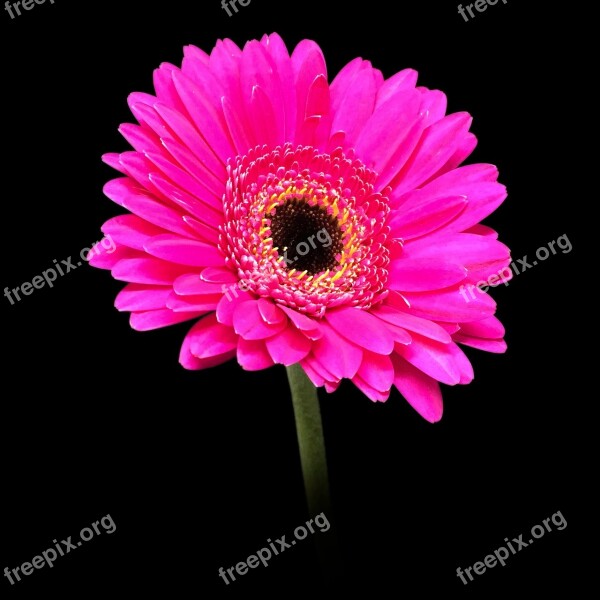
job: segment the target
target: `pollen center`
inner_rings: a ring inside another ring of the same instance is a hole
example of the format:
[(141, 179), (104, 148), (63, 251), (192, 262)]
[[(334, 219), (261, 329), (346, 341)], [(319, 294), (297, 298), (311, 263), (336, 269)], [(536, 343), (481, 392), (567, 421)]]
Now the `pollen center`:
[(302, 199), (293, 198), (288, 200), (282, 205), (276, 208), (276, 212), (271, 218), (271, 238), (280, 255), (285, 255), (287, 259), (284, 264), (299, 271), (306, 271), (311, 276), (328, 269), (333, 270), (338, 264), (336, 257), (341, 251), (343, 246), (342, 239), (343, 234), (338, 225), (338, 221), (322, 207), (316, 205), (312, 206)]
[(374, 188), (378, 174), (369, 169), (349, 150), (346, 155), (340, 147), (327, 154), (313, 147), (285, 145), (269, 149), (261, 145), (229, 161), (227, 187), (223, 198), (224, 222), (219, 229), (219, 248), (227, 262), (244, 283), (245, 291), (256, 296), (273, 299), (275, 303), (318, 318), (324, 317), (326, 311), (341, 306), (352, 306), (366, 309), (384, 300), (390, 292), (386, 287), (390, 254), (387, 246), (389, 199)]

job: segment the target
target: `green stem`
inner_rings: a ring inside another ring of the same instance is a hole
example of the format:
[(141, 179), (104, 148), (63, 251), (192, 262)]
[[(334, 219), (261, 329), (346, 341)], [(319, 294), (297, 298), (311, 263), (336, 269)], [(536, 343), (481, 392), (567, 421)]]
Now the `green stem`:
[(329, 487), (324, 437), (317, 391), (299, 364), (287, 367), (287, 374), (291, 390), (302, 469), (309, 511), (312, 517), (321, 512), (327, 513), (330, 508)]
[(320, 533), (314, 538), (325, 581), (332, 589), (337, 586), (341, 578), (342, 569), (334, 522), (331, 507), (324, 437), (318, 396), (316, 389), (299, 364), (287, 367), (287, 373), (291, 392), (295, 418), (301, 463), (309, 512), (312, 518), (323, 513), (332, 527), (326, 534)]

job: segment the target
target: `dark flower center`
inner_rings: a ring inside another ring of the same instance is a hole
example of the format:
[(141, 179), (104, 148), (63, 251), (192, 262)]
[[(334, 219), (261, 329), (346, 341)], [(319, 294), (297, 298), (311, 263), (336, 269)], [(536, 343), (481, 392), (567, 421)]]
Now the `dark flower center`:
[(279, 255), (285, 257), (284, 264), (289, 269), (294, 269), (301, 272), (306, 271), (311, 276), (326, 270), (335, 268), (338, 264), (336, 257), (342, 250), (342, 232), (339, 227), (337, 219), (327, 213), (326, 209), (316, 205), (311, 207), (304, 199), (292, 198), (276, 208), (276, 212), (271, 218), (271, 237), (273, 241), (273, 247), (278, 249)]

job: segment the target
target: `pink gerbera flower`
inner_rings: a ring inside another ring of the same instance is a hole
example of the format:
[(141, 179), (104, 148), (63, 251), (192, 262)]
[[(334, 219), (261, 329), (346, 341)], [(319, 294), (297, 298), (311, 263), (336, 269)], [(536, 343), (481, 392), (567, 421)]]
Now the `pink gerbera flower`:
[(188, 320), (195, 321), (183, 342), (179, 361), (188, 369), (204, 369), (234, 358), (248, 371), (299, 363), (313, 383), (333, 392), (343, 378), (349, 379), (373, 401), (385, 401), (394, 385), (414, 408), (429, 421), (439, 420), (443, 411), (439, 382), (450, 385), (470, 383), (474, 370), (458, 343), (493, 352), (505, 351), (504, 328), (494, 316), (496, 303), (486, 293), (465, 294), (459, 291), (503, 270), (510, 262), (508, 249), (496, 239), (496, 232), (478, 223), (500, 205), (507, 195), (492, 165), (459, 166), (477, 145), (468, 113), (446, 114), (446, 97), (439, 91), (416, 86), (417, 72), (407, 69), (386, 80), (367, 60), (353, 59), (329, 84), (323, 55), (314, 41), (301, 41), (290, 56), (281, 38), (275, 34), (239, 47), (229, 40), (219, 41), (210, 54), (188, 45), (181, 68), (166, 63), (154, 72), (155, 95), (132, 93), (128, 104), (140, 125), (125, 124), (119, 129), (135, 151), (105, 155), (104, 160), (124, 175), (106, 184), (105, 195), (130, 212), (107, 221), (102, 229), (118, 246), (110, 255), (99, 244), (92, 265), (112, 270), (112, 277), (129, 283), (116, 298), (117, 309), (131, 312), (131, 327), (144, 331)]

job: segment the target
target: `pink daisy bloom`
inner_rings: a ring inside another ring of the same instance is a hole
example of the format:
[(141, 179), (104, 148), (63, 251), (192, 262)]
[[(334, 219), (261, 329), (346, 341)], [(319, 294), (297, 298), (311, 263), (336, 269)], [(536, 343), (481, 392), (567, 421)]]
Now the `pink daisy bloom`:
[(209, 55), (194, 46), (186, 46), (181, 68), (165, 63), (154, 74), (155, 95), (132, 93), (128, 103), (139, 124), (123, 124), (119, 130), (135, 150), (102, 157), (124, 175), (107, 183), (104, 194), (129, 212), (106, 221), (102, 229), (118, 246), (110, 255), (100, 244), (90, 262), (128, 284), (116, 298), (117, 309), (131, 312), (131, 326), (137, 330), (150, 330), (193, 319), (181, 349), (180, 362), (187, 369), (204, 369), (235, 358), (245, 370), (261, 370), (276, 364), (300, 364), (314, 385), (333, 392), (346, 377), (373, 401), (386, 401), (393, 385), (427, 421), (438, 421), (443, 413), (439, 382), (449, 385), (470, 383), (473, 369), (458, 343), (493, 352), (504, 352), (503, 327), (494, 315), (497, 306), (487, 293), (463, 294), (466, 288), (500, 272), (510, 263), (509, 251), (491, 228), (478, 224), (504, 201), (506, 192), (492, 164), (460, 166), (476, 146), (469, 113), (446, 114), (445, 94), (416, 85), (417, 73), (408, 68), (387, 79), (366, 60), (354, 59), (329, 84), (324, 57), (317, 43), (305, 39), (289, 54), (282, 39), (275, 34), (248, 42), (242, 50), (230, 40), (219, 41)]

